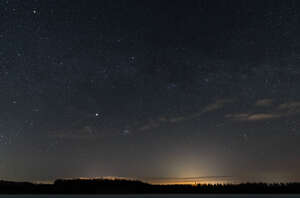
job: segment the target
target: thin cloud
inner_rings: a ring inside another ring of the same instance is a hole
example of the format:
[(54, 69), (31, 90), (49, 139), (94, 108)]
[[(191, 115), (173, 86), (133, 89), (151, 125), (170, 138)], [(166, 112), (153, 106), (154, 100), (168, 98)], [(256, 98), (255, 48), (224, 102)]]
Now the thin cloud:
[(256, 113), (252, 114), (246, 113), (240, 113), (238, 114), (229, 114), (225, 115), (225, 118), (228, 118), (233, 120), (244, 121), (258, 121), (263, 120), (274, 119), (279, 118), (285, 116), (284, 114), (270, 113)]
[(260, 120), (264, 120), (278, 118), (282, 117), (284, 115), (279, 114), (265, 113), (257, 113), (259, 114), (255, 114), (248, 116), (247, 120), (252, 121)]
[(218, 110), (224, 107), (226, 105), (224, 104), (231, 103), (234, 101), (231, 99), (220, 99), (222, 100), (217, 100), (215, 103), (211, 104), (210, 104), (204, 108), (201, 112), (202, 113), (204, 113)]
[(249, 116), (249, 113), (239, 113), (237, 114), (229, 114), (225, 115), (225, 119), (226, 118), (237, 120), (247, 120)]
[(278, 109), (283, 110), (293, 110), (300, 109), (300, 101), (294, 101), (285, 103), (279, 105)]
[(152, 120), (150, 121), (149, 122), (142, 126), (138, 127), (138, 130), (143, 131), (144, 131), (160, 127), (162, 123), (166, 122), (167, 121), (155, 120), (157, 121)]
[(273, 100), (271, 99), (259, 99), (261, 100), (257, 100), (255, 104), (255, 106), (262, 107), (272, 106), (273, 102)]
[[(291, 102), (283, 103), (281, 104), (276, 108), (272, 110), (267, 112), (251, 113), (247, 112), (243, 113), (229, 114), (225, 115), (225, 119), (226, 118), (239, 121), (255, 121), (268, 120), (291, 116), (297, 113), (300, 113), (300, 102), (298, 101), (293, 101)], [(272, 105), (273, 101), (268, 99), (263, 99), (265, 100), (260, 100), (256, 102), (256, 106), (261, 106)]]
[(191, 114), (179, 116), (170, 117), (164, 116), (159, 117), (157, 120), (151, 120), (147, 123), (139, 127), (138, 128), (137, 126), (138, 130), (143, 131), (152, 129), (160, 127), (164, 124), (169, 123), (173, 124), (182, 122), (190, 120), (196, 119), (207, 113), (216, 111), (223, 108), (226, 104), (234, 102), (232, 99), (219, 99), (221, 100), (216, 100), (216, 102), (210, 104), (204, 107), (201, 111)]

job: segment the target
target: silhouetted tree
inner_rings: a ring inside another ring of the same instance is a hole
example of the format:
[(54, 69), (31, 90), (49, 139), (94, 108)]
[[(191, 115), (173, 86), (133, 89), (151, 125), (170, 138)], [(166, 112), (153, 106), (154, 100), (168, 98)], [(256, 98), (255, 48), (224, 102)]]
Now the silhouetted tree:
[(220, 193), (224, 194), (229, 193), (233, 194), (237, 193), (241, 194), (242, 193), (283, 193), (287, 194), (292, 193), (300, 193), (300, 183), (275, 183), (271, 184), (263, 183), (253, 183), (231, 184), (218, 184), (210, 185), (212, 184), (202, 185), (201, 184), (195, 185), (153, 185), (135, 180), (113, 179), (114, 180), (104, 179), (73, 179), (69, 180), (63, 179), (58, 179), (52, 184), (35, 184), (27, 182), (18, 182), (0, 181), (0, 194), (121, 194), (158, 193), (162, 194), (167, 193), (212, 193), (216, 194)]

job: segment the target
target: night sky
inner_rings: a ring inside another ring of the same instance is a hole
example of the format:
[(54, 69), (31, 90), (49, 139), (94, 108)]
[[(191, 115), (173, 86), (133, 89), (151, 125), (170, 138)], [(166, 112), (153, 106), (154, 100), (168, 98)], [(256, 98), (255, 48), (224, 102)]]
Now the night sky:
[(0, 0), (0, 179), (23, 181), (49, 181), (60, 178), (115, 176), (153, 181), (183, 182), (189, 179), (207, 182), (242, 182), (252, 181), (275, 182), (300, 181), (300, 1), (274, 1), (253, 0), (245, 1), (209, 0), (205, 1), (149, 0)]

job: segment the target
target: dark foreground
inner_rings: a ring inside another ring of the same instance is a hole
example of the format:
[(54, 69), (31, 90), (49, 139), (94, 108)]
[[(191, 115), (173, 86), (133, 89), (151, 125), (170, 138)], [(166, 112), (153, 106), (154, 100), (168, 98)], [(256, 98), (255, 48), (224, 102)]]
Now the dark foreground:
[(86, 180), (75, 179), (71, 180), (57, 180), (52, 184), (35, 184), (27, 182), (14, 182), (0, 181), (0, 194), (185, 194), (200, 193), (223, 194), (300, 194), (300, 183), (273, 184), (257, 183), (234, 184), (218, 185), (152, 185), (140, 181), (124, 180), (114, 180), (102, 179)]
[(90, 198), (299, 198), (299, 195), (289, 195), (285, 194), (285, 195), (281, 194), (275, 195), (274, 194), (270, 195), (259, 195), (255, 194), (247, 195), (239, 195), (231, 194), (233, 195), (227, 194), (223, 195), (219, 194), (213, 194), (215, 195), (207, 194), (156, 194), (152, 195), (146, 194), (137, 194), (133, 195), (133, 194), (111, 195), (105, 195), (101, 194), (103, 195), (0, 195), (0, 198), (38, 198)]

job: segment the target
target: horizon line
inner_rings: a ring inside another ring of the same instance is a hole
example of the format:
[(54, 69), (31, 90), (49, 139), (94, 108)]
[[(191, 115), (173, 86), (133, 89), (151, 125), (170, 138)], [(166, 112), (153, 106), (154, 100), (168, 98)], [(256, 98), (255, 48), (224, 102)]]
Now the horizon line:
[[(290, 178), (290, 181), (279, 181), (281, 180), (285, 180), (282, 178), (288, 178), (286, 177), (281, 177), (281, 179), (277, 179), (277, 181), (270, 181), (270, 177), (269, 179), (257, 179), (252, 178), (251, 180), (248, 176), (231, 176), (225, 175), (217, 176), (213, 176), (209, 175), (211, 176), (206, 176), (184, 177), (132, 177), (116, 176), (82, 177), (70, 177), (60, 178), (58, 177), (54, 179), (50, 180), (28, 180), (10, 179), (0, 178), (0, 181), (17, 182), (24, 182), (40, 184), (53, 184), (57, 180), (86, 180), (107, 179), (114, 180), (118, 179), (131, 180), (137, 180), (151, 184), (159, 184), (161, 181), (161, 184), (172, 183), (181, 183), (182, 180), (182, 184), (189, 182), (198, 182), (196, 181), (190, 181), (193, 180), (197, 180), (200, 182), (205, 182), (205, 178), (206, 179), (217, 179), (215, 180), (222, 179), (219, 181), (206, 181), (208, 183), (223, 183), (225, 182), (229, 184), (244, 183), (300, 183), (300, 180)], [(247, 180), (240, 179), (243, 178), (248, 178), (248, 182)], [(227, 178), (228, 180), (227, 181), (221, 180)], [(240, 180), (235, 182), (233, 180)]]

